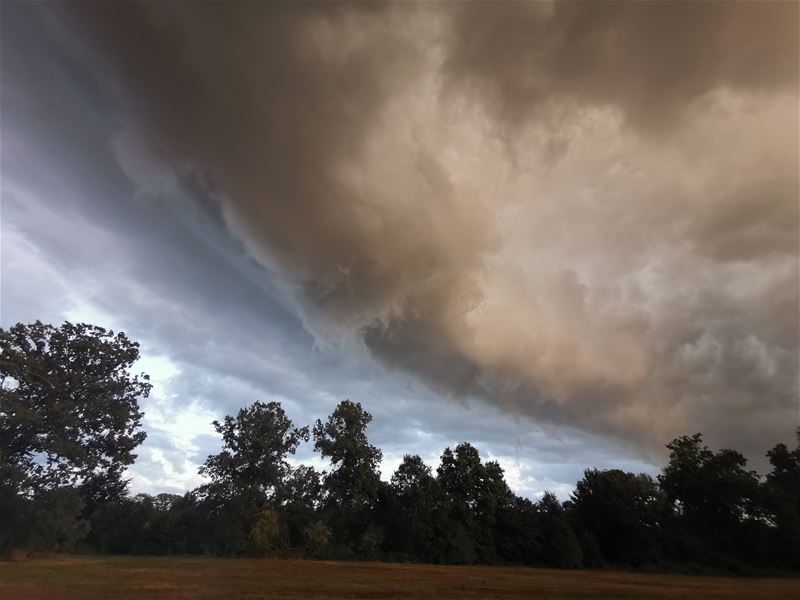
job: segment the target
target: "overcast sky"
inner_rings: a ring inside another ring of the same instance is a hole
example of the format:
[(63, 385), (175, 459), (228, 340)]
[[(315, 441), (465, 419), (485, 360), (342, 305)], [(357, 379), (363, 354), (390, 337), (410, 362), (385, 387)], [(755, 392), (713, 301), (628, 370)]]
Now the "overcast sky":
[[(799, 423), (798, 3), (497, 3), (393, 4), (160, 3), (62, 4), (2, 3), (2, 285), (0, 322), (81, 320), (124, 331), (143, 346), (140, 367), (154, 378), (153, 395), (142, 402), (148, 436), (130, 473), (132, 491), (181, 491), (198, 485), (197, 465), (220, 447), (210, 422), (256, 400), (279, 400), (298, 425), (326, 416), (342, 398), (361, 402), (374, 416), (369, 438), (384, 451), (384, 478), (406, 453), (418, 453), (435, 467), (443, 449), (466, 439), (502, 464), (515, 491), (532, 497), (549, 488), (565, 498), (585, 467), (612, 467), (655, 473), (664, 460), (664, 444), (674, 436), (702, 431), (711, 445), (738, 448), (760, 468), (767, 448), (790, 439)], [(296, 458), (320, 464), (306, 445)]]

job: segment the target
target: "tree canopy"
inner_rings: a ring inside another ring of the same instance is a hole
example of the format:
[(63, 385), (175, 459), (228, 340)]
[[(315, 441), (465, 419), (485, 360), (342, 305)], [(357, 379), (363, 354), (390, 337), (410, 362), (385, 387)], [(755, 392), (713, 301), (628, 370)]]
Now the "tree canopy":
[(148, 396), (151, 388), (147, 375), (134, 375), (129, 371), (139, 357), (139, 346), (122, 333), (115, 333), (93, 325), (65, 323), (58, 328), (38, 321), (30, 325), (18, 324), (8, 329), (0, 329), (0, 470), (5, 481), (28, 493), (79, 483), (91, 497), (114, 497), (123, 493), (122, 472), (135, 458), (134, 450), (145, 438), (147, 433), (139, 430), (143, 414), (139, 409), (139, 400)]
[[(278, 402), (255, 402), (212, 424), (223, 445), (198, 468), (206, 483), (184, 494), (128, 495), (123, 474), (143, 436), (138, 401), (151, 391), (147, 376), (131, 374), (139, 348), (123, 334), (84, 324), (55, 327), (37, 322), (0, 331), (0, 552), (22, 547), (32, 551), (68, 551), (77, 545), (103, 553), (211, 553), (227, 555), (279, 555), (337, 559), (413, 560), (437, 563), (491, 563), (541, 565), (562, 568), (613, 566), (707, 567), (739, 571), (773, 568), (800, 569), (800, 429), (796, 448), (779, 443), (766, 452), (772, 470), (763, 476), (747, 468), (746, 457), (731, 449), (708, 449), (701, 434), (678, 437), (667, 444), (669, 459), (656, 479), (647, 474), (588, 468), (565, 502), (549, 491), (538, 498), (523, 498), (511, 491), (499, 462), (485, 459), (469, 441), (444, 450), (435, 469), (416, 454), (406, 455), (393, 474), (380, 475), (382, 453), (367, 437), (372, 417), (359, 402), (341, 401), (327, 418), (309, 427), (295, 425)], [(311, 438), (325, 471), (298, 464), (292, 455)]]
[(285, 458), (295, 452), (299, 444), (309, 438), (308, 427), (296, 428), (278, 402), (256, 402), (248, 407), (240, 409), (236, 416), (226, 416), (222, 422), (216, 421), (212, 423), (217, 433), (221, 434), (224, 448), (219, 454), (209, 456), (198, 472), (211, 480), (210, 487), (227, 497), (246, 490), (258, 491), (265, 496), (273, 496), (285, 480), (291, 469)]

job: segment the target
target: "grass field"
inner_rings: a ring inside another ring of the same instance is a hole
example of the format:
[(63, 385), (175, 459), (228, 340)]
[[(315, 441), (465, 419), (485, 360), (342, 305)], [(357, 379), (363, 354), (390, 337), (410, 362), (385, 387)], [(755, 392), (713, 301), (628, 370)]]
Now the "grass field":
[(620, 599), (641, 598), (734, 599), (795, 599), (800, 597), (800, 579), (763, 579), (704, 577), (601, 571), (561, 571), (542, 569), (490, 567), (451, 567), (402, 564), (322, 562), (318, 561), (198, 558), (193, 557), (64, 557), (60, 558), (0, 563), (0, 599), (7, 600), (205, 599), (270, 600), (312, 598), (335, 599), (453, 599), (462, 600), (483, 598), (502, 599), (524, 598), (556, 600), (586, 598)]

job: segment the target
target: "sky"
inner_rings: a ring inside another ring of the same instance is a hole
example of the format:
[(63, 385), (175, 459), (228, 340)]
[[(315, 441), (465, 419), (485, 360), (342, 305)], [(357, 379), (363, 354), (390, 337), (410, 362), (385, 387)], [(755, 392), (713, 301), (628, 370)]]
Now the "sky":
[[(367, 435), (384, 452), (383, 477), (388, 478), (405, 453), (418, 454), (434, 467), (443, 449), (466, 440), (502, 465), (515, 492), (533, 499), (549, 488), (565, 499), (587, 466), (657, 474), (673, 437), (702, 431), (709, 446), (738, 448), (761, 470), (767, 448), (791, 440), (800, 422), (800, 257), (798, 68), (798, 4), (793, 2), (271, 3), (3, 3), (0, 13), (0, 163), (1, 189), (0, 323), (83, 321), (122, 331), (142, 344), (138, 368), (153, 376), (153, 394), (141, 402), (148, 437), (129, 471), (132, 492), (180, 492), (202, 483), (196, 467), (221, 446), (210, 422), (255, 401), (279, 401), (299, 426), (327, 416), (343, 398), (361, 402), (374, 418)], [(294, 459), (325, 468), (307, 443)]]

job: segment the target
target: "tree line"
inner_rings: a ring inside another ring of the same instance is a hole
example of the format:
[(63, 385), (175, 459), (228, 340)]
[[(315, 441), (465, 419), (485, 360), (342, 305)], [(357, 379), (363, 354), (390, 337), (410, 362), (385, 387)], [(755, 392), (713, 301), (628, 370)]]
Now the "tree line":
[[(366, 437), (371, 416), (360, 403), (343, 400), (328, 417), (309, 426), (296, 426), (277, 402), (256, 402), (212, 424), (222, 439), (222, 451), (208, 457), (199, 470), (208, 482), (184, 494), (129, 495), (123, 472), (135, 459), (134, 449), (145, 439), (138, 402), (151, 392), (147, 376), (131, 374), (139, 348), (123, 334), (84, 324), (45, 325), (38, 322), (0, 330), (0, 552), (46, 553), (76, 550), (120, 554), (202, 554), (412, 561), (451, 564), (522, 564), (566, 568), (616, 566), (673, 568), (704, 567), (744, 572), (754, 569), (800, 569), (800, 429), (796, 449), (778, 443), (767, 454), (772, 469), (764, 477), (747, 468), (745, 456), (731, 449), (711, 451), (700, 434), (679, 437), (667, 444), (670, 459), (657, 477), (618, 470), (587, 469), (567, 502), (548, 492), (536, 501), (518, 496), (511, 491), (497, 462), (484, 460), (468, 441), (444, 450), (435, 470), (416, 455), (406, 455), (388, 482), (380, 478), (381, 451)], [(289, 460), (302, 442), (309, 441), (330, 466), (322, 472), (305, 465), (291, 466)]]

